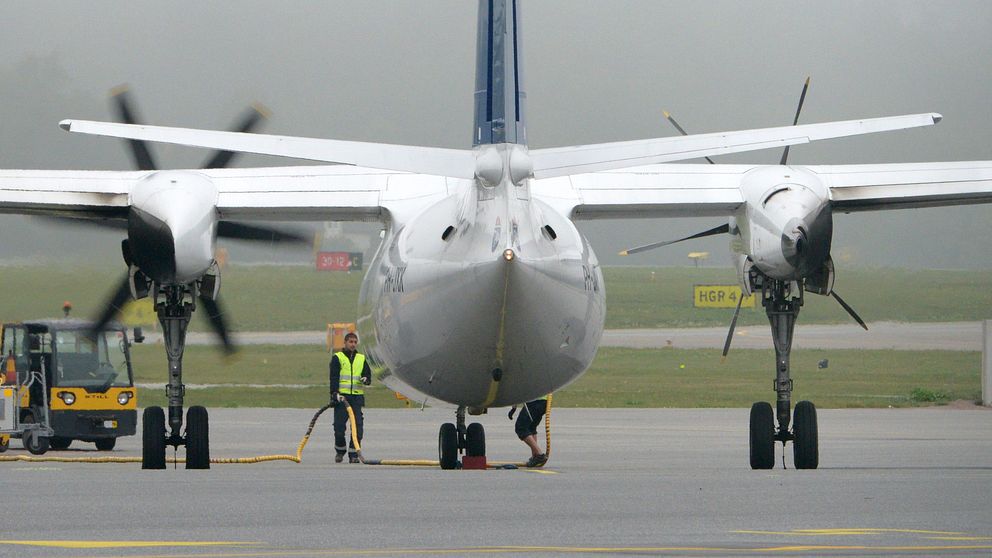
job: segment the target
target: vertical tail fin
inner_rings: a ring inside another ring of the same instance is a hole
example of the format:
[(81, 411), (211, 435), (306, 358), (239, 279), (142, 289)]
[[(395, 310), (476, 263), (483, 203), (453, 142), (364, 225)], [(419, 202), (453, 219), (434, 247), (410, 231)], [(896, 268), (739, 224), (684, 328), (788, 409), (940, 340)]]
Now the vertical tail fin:
[(502, 143), (526, 144), (524, 109), (526, 95), (522, 88), (523, 74), (520, 53), (521, 38), (519, 21), (520, 11), (520, 0), (479, 0), (477, 39), (477, 54), (473, 146)]

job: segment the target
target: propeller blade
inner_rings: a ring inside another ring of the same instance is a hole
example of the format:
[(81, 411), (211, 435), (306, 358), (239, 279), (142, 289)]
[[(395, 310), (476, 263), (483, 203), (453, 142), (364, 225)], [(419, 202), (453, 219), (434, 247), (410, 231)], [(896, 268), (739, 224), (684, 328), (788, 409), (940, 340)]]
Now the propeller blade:
[[(114, 101), (119, 120), (127, 124), (140, 124), (139, 120), (132, 109), (127, 86), (121, 85), (111, 91), (111, 95)], [(127, 140), (131, 149), (131, 153), (135, 166), (140, 170), (156, 170), (157, 167), (145, 141), (133, 140)]]
[[(674, 119), (668, 111), (662, 111), (668, 121), (684, 136), (687, 136), (688, 134)], [(713, 160), (708, 157), (703, 157), (711, 164), (716, 164)]]
[(722, 362), (728, 355), (732, 340), (739, 314), (744, 297), (743, 291), (738, 298), (738, 302), (734, 314), (728, 333), (723, 350), (721, 361)]
[(104, 305), (100, 315), (94, 322), (89, 332), (89, 338), (96, 338), (96, 334), (100, 331), (120, 312), (123, 307), (131, 298), (131, 292), (129, 282), (129, 276), (125, 274), (114, 292)]
[(622, 251), (618, 254), (624, 256), (646, 251), (676, 243), (683, 241), (688, 240), (725, 233), (729, 233), (729, 224), (724, 224), (717, 227), (683, 238), (675, 240), (658, 242), (640, 246)]
[(220, 306), (219, 302), (204, 295), (200, 295), (199, 299), (207, 313), (207, 316), (210, 326), (220, 339), (225, 353), (229, 355), (236, 352), (236, 347), (231, 340), (227, 326), (223, 316), (223, 311)]
[(304, 244), (309, 244), (312, 240), (311, 236), (296, 231), (284, 230), (272, 227), (252, 225), (229, 221), (219, 221), (217, 231), (218, 237), (238, 240)]
[(837, 301), (847, 312), (851, 316), (856, 320), (861, 327), (867, 331), (868, 329), (867, 325), (851, 306), (848, 305), (835, 291), (831, 291), (831, 294)]
[[(794, 119), (793, 126), (797, 125), (808, 89), (810, 81), (810, 77), (807, 77), (803, 88), (801, 94), (799, 102)], [(779, 164), (786, 165), (789, 153), (789, 146), (786, 146)]]
[[(262, 118), (268, 118), (270, 114), (269, 110), (260, 104), (255, 104), (246, 112), (232, 130), (232, 131), (245, 133), (250, 132), (258, 125)], [(223, 168), (227, 167), (238, 153), (231, 151), (217, 151), (201, 168), (208, 169)]]

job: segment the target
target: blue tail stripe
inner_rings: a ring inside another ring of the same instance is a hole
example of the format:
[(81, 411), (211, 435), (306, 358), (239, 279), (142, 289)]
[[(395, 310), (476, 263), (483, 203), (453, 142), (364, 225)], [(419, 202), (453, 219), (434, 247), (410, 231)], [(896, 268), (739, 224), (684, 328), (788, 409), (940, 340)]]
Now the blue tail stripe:
[(519, 11), (518, 0), (480, 0), (477, 37), (477, 57), (473, 145), (504, 143), (526, 144), (526, 138), (523, 114), (526, 96), (521, 87), (523, 74), (520, 62)]

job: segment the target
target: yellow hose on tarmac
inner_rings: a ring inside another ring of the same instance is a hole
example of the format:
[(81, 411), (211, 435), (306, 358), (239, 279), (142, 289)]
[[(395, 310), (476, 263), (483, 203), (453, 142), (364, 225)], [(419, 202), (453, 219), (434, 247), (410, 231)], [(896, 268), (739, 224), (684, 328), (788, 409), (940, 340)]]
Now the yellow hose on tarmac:
[[(299, 444), (295, 455), (282, 454), (240, 458), (213, 458), (208, 461), (213, 464), (248, 464), (282, 460), (286, 460), (300, 463), (302, 459), (302, 452), (308, 441), (311, 433), (319, 416), (332, 405), (328, 404), (318, 410), (310, 421), (308, 428)], [(13, 455), (9, 456), (0, 456), (0, 462), (12, 462), (16, 461), (31, 462), (87, 463), (142, 463), (142, 457), (73, 457)], [(353, 438), (357, 446), (357, 436), (354, 429), (355, 423), (354, 415), (349, 405), (348, 410), (351, 421)], [(186, 458), (167, 458), (166, 463), (186, 463)]]
[[(281, 460), (285, 460), (300, 463), (302, 459), (302, 452), (308, 442), (313, 429), (320, 415), (333, 405), (329, 403), (318, 410), (313, 416), (303, 437), (298, 445), (295, 455), (282, 454), (240, 458), (213, 458), (208, 461), (213, 464), (249, 464)], [(142, 457), (72, 457), (50, 456), (0, 455), (0, 462), (46, 462), (69, 463), (142, 463)], [(345, 399), (344, 404), (349, 416), (351, 436), (355, 450), (362, 463), (381, 465), (438, 467), (440, 462), (434, 460), (365, 460), (361, 452), (361, 446), (357, 436), (355, 413)], [(547, 449), (545, 454), (550, 458), (551, 446), (550, 422), (552, 397), (549, 394), (545, 419)], [(489, 462), (487, 468), (527, 467), (525, 463)], [(186, 462), (186, 458), (167, 458), (165, 462), (176, 464)]]

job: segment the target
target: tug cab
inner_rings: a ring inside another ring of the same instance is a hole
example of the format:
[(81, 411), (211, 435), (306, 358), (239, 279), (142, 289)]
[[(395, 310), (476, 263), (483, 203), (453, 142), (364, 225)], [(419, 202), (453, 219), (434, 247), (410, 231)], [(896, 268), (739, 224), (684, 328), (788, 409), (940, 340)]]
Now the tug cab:
[[(5, 424), (0, 420), (0, 434), (22, 439), (25, 448), (38, 455), (50, 449), (67, 449), (73, 441), (92, 442), (102, 451), (113, 450), (117, 437), (134, 435), (136, 431), (137, 404), (129, 351), (130, 344), (126, 331), (120, 324), (110, 323), (94, 339), (90, 337), (91, 322), (71, 319), (55, 319), (2, 324), (3, 366), (0, 370), (1, 392), (10, 403), (11, 412)], [(5, 440), (0, 439), (0, 452), (6, 449)]]

